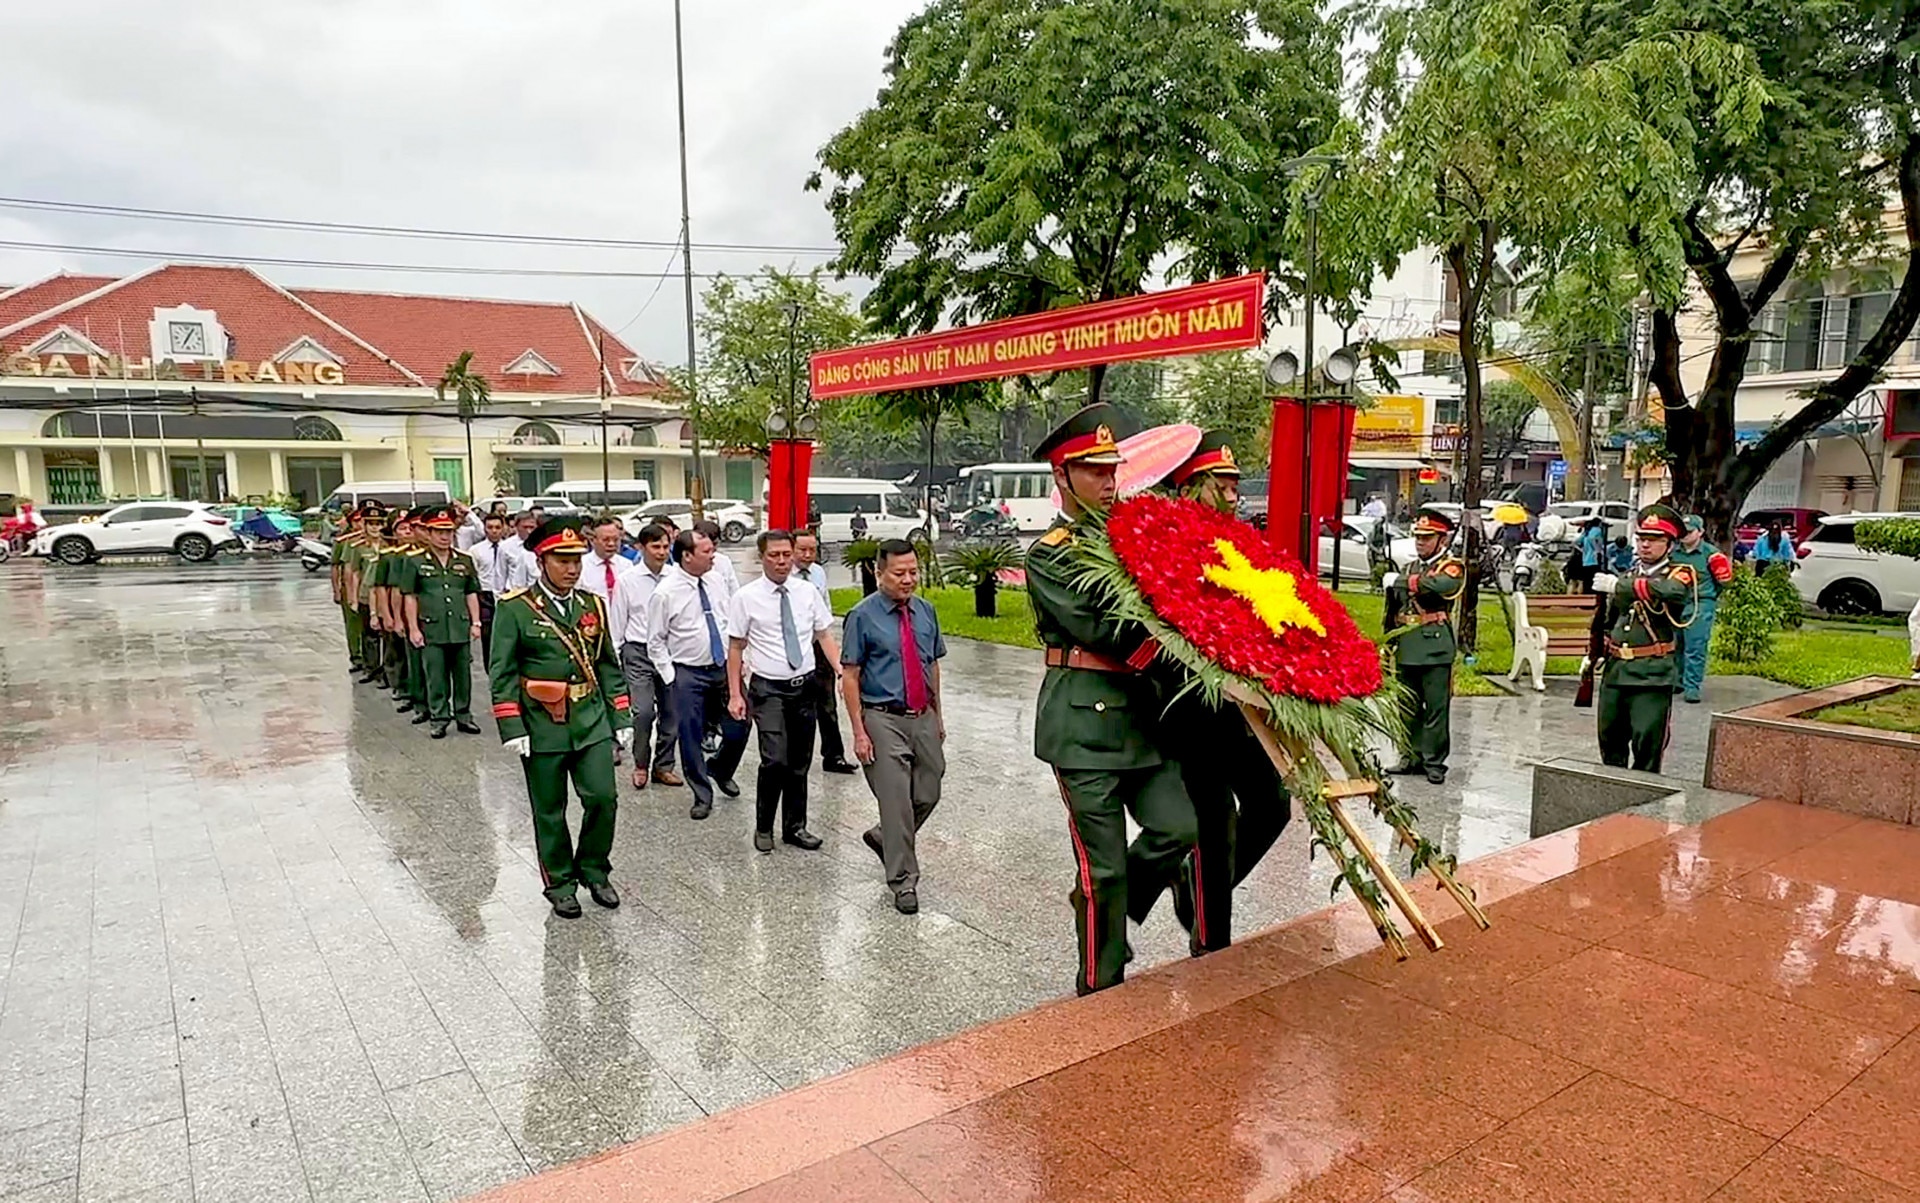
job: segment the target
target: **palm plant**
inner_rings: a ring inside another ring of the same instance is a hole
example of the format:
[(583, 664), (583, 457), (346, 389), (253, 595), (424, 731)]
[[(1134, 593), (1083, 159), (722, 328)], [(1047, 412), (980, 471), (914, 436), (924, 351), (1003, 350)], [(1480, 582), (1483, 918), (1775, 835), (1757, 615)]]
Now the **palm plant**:
[(490, 384), (483, 375), (472, 370), (471, 363), (474, 352), (467, 349), (448, 365), (436, 387), (436, 397), (441, 406), (447, 402), (449, 392), (453, 394), (458, 418), (465, 428), (467, 468), (466, 475), (470, 494), (466, 501), (471, 501), (472, 484), (475, 480), (471, 422), (482, 413), (491, 400)]
[(1010, 540), (964, 542), (945, 557), (945, 566), (950, 580), (970, 579), (974, 593), (974, 611), (976, 617), (988, 618), (997, 617), (997, 595), (1000, 572), (1023, 566), (1023, 555), (1017, 544)]
[(844, 565), (859, 572), (864, 597), (876, 591), (875, 565), (878, 555), (879, 540), (869, 537), (854, 540), (846, 546), (841, 557)]

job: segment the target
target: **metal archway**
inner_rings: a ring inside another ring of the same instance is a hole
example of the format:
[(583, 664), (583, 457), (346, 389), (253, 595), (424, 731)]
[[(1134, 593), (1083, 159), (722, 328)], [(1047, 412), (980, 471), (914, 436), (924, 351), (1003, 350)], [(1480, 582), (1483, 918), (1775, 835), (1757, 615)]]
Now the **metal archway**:
[[(1569, 394), (1558, 383), (1513, 352), (1495, 350), (1483, 355), (1481, 365), (1495, 370), (1519, 384), (1535, 397), (1553, 422), (1564, 453), (1571, 460), (1573, 450), (1586, 446)], [(1439, 336), (1423, 336), (1384, 341), (1384, 345), (1400, 350), (1416, 350), (1458, 355), (1459, 345), (1456, 339)]]

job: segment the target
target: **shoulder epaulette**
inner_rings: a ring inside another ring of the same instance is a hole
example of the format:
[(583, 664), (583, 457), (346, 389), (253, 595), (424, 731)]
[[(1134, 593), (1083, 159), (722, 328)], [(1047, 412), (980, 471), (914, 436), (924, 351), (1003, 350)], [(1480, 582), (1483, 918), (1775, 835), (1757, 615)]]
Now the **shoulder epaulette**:
[(1457, 559), (1450, 559), (1445, 561), (1438, 567), (1437, 571), (1446, 576), (1459, 576), (1464, 574), (1464, 563)]
[(417, 547), (410, 547), (401, 554), (412, 556), (420, 556), (425, 554), (425, 549)]
[(499, 600), (504, 601), (509, 601), (523, 598), (528, 591), (526, 587), (512, 590), (502, 595)]
[(1682, 583), (1692, 583), (1695, 579), (1694, 571), (1690, 565), (1679, 563), (1670, 565), (1669, 575), (1671, 578)]
[(1055, 547), (1062, 546), (1073, 537), (1069, 527), (1061, 526), (1052, 528), (1037, 540), (1038, 544), (1049, 547)]

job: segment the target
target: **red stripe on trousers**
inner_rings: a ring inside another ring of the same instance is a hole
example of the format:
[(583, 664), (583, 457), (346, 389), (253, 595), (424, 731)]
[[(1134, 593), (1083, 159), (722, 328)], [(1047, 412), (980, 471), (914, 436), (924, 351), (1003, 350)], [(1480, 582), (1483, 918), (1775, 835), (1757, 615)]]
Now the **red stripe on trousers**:
[(1087, 946), (1085, 951), (1086, 967), (1086, 980), (1089, 990), (1097, 989), (1098, 928), (1090, 861), (1083, 843), (1078, 833), (1067, 790), (1057, 768), (1054, 774), (1069, 820), (1069, 832), (1076, 854), (1086, 916)]

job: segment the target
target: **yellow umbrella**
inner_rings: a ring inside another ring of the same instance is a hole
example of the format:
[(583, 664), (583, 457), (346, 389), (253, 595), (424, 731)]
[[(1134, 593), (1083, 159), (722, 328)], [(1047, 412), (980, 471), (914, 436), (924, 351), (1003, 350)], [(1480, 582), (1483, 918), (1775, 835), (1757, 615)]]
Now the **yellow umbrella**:
[(1524, 525), (1528, 520), (1528, 514), (1523, 506), (1510, 502), (1498, 505), (1492, 510), (1492, 515), (1497, 522), (1504, 525)]

